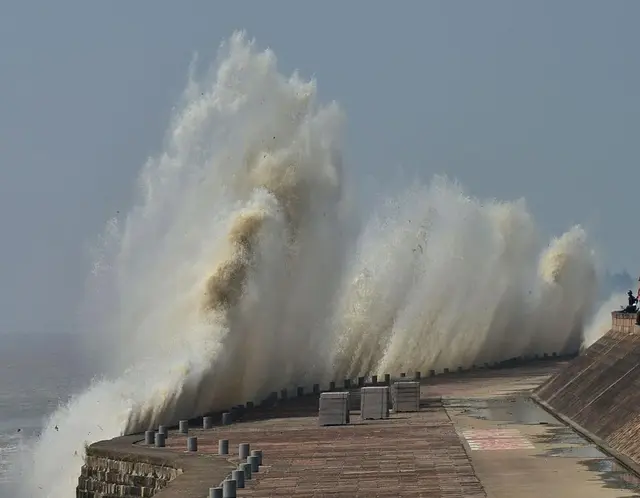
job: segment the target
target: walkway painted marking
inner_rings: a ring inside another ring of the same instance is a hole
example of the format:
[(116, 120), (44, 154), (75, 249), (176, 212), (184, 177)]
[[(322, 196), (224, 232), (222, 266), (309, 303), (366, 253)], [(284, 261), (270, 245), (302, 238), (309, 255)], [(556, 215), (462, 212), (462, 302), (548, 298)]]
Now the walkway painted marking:
[(533, 449), (536, 447), (516, 429), (488, 429), (484, 430), (478, 429), (476, 430), (465, 430), (462, 433), (472, 451), (505, 450), (516, 450)]

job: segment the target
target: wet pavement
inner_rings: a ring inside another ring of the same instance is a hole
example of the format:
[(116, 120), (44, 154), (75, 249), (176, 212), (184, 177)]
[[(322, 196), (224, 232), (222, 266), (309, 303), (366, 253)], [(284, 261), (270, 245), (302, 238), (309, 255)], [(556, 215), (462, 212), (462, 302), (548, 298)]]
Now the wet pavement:
[[(596, 446), (552, 416), (528, 397), (528, 389), (502, 392), (500, 396), (492, 395), (493, 388), (486, 389), (482, 396), (477, 396), (473, 389), (462, 389), (456, 382), (451, 395), (447, 395), (446, 383), (439, 385), (437, 390), (441, 393), (443, 404), (465, 445), (476, 473), (481, 482), (488, 497), (547, 497), (606, 498), (640, 497), (640, 479)], [(519, 375), (514, 371), (510, 383)], [(499, 382), (492, 387), (499, 388)]]

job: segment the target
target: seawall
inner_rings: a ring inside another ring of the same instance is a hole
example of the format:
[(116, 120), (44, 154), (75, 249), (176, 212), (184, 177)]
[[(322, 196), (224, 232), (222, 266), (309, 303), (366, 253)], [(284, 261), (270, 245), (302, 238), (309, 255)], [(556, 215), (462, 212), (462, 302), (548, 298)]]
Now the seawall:
[(610, 331), (568, 364), (565, 368), (534, 391), (533, 397), (546, 408), (637, 472), (640, 468), (640, 327), (635, 325), (635, 314), (612, 312), (612, 327)]
[(95, 443), (88, 447), (84, 465), (81, 470), (76, 493), (76, 498), (126, 498), (141, 497), (172, 498), (201, 498), (208, 495), (212, 482), (221, 482), (236, 466), (222, 457), (182, 452), (177, 453), (168, 449), (152, 448), (137, 444), (144, 439), (139, 435), (132, 435)]

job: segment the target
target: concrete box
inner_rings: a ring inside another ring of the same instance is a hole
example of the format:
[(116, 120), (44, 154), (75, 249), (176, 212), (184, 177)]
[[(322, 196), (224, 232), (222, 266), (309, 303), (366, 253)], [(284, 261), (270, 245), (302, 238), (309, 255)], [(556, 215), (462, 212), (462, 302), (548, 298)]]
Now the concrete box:
[(389, 405), (388, 401), (389, 397), (389, 390), (388, 386), (377, 386), (375, 387), (363, 387), (360, 391), (361, 399), (360, 409), (362, 419), (385, 419), (389, 417)]
[(349, 392), (324, 392), (320, 394), (319, 407), (319, 425), (325, 426), (330, 425), (344, 425), (349, 423)]
[(414, 412), (419, 411), (420, 401), (420, 383), (415, 381), (399, 381), (392, 384), (391, 395), (394, 412)]

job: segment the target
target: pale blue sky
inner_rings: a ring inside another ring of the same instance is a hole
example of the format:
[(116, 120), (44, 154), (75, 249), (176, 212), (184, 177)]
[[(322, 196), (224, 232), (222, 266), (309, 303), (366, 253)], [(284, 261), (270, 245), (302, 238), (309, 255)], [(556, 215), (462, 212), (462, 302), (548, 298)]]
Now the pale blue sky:
[(399, 1), (382, 4), (366, 1), (233, 1), (39, 2), (4, 0), (0, 16), (0, 331), (61, 331), (71, 328), (87, 270), (86, 244), (100, 232), (106, 219), (129, 204), (134, 179), (146, 157), (160, 149), (170, 110), (179, 98), (194, 51), (208, 59), (234, 29), (244, 29), (264, 47), (273, 47), (285, 72), (298, 68), (304, 76), (317, 76), (322, 99), (337, 99), (348, 113), (347, 158), (352, 167), (383, 181), (392, 180), (398, 166), (427, 180), (435, 173), (449, 173), (476, 195), (511, 199), (524, 196), (543, 229), (554, 234), (579, 221), (587, 225), (610, 268), (636, 272), (640, 230), (635, 229), (639, 179), (636, 140), (640, 129), (640, 70), (638, 64), (640, 1)]

